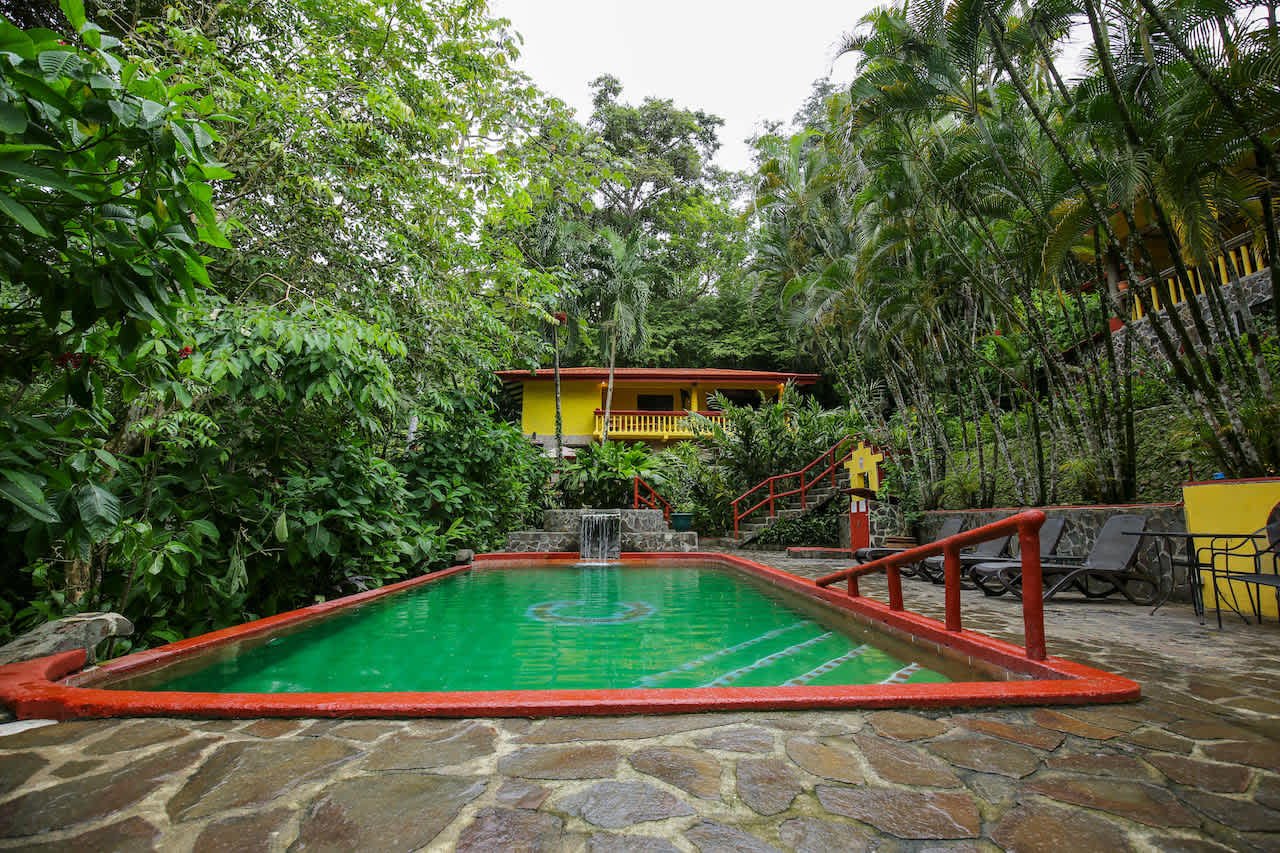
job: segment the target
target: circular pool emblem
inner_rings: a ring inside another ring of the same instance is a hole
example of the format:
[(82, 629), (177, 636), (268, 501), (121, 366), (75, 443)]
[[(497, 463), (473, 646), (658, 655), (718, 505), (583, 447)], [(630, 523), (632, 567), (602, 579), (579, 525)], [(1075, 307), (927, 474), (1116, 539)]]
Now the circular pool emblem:
[(570, 625), (593, 625), (620, 624), (640, 621), (648, 618), (656, 611), (653, 606), (645, 602), (619, 602), (615, 605), (612, 613), (600, 616), (587, 616), (574, 613), (589, 606), (590, 602), (583, 600), (560, 600), (544, 602), (533, 605), (528, 609), (527, 614), (530, 618), (543, 622)]

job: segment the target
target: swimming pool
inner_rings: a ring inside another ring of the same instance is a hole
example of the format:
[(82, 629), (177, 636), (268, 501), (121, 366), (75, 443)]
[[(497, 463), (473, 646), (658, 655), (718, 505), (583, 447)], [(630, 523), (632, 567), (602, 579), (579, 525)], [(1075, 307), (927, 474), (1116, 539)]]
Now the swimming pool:
[(968, 631), (947, 632), (938, 622), (815, 586), (813, 582), (733, 556), (703, 555), (629, 555), (621, 564), (577, 565), (575, 555), (485, 555), (466, 566), (121, 658), (80, 673), (84, 654), (76, 652), (0, 669), (0, 697), (22, 716), (68, 717), (149, 714), (225, 716), (525, 715), (683, 711), (735, 708), (869, 707), (1106, 701), (1137, 697), (1136, 683), (1058, 659), (1030, 661), (1018, 647)]

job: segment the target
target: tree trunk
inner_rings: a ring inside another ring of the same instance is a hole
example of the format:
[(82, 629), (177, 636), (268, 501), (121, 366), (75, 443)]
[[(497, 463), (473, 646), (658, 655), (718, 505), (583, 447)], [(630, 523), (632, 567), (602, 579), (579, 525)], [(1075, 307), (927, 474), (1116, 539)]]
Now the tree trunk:
[(608, 440), (611, 412), (611, 408), (614, 385), (617, 339), (615, 330), (610, 337), (610, 350), (609, 367), (602, 434), (602, 443)]
[(557, 318), (556, 325), (553, 330), (554, 368), (555, 424), (555, 456), (558, 467), (563, 460), (563, 431), (560, 362), (559, 331), (559, 322)]

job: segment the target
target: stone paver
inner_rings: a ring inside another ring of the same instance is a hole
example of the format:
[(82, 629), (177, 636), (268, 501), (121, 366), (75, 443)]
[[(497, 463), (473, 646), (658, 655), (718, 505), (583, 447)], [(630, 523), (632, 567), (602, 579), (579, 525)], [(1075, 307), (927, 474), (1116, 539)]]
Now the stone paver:
[(689, 805), (668, 792), (647, 783), (626, 781), (606, 781), (596, 783), (581, 792), (564, 797), (558, 804), (562, 810), (598, 827), (616, 829), (639, 823), (696, 814)]
[[(1280, 850), (1280, 625), (1200, 627), (1186, 605), (1168, 604), (1155, 614), (1120, 601), (1085, 602), (1066, 599), (1045, 606), (1050, 653), (1137, 678), (1145, 691), (1141, 702), (1106, 707), (783, 712), (501, 720), (128, 720), (61, 723), (0, 736), (0, 850), (174, 850), (210, 853), (256, 849), (352, 849), (650, 851), (988, 851)], [(1017, 644), (1022, 639), (1019, 603), (964, 592), (964, 625)], [(908, 580), (904, 589), (907, 607), (934, 618), (942, 616), (942, 587)], [(840, 567), (839, 561), (798, 561), (770, 553), (752, 556), (810, 578)], [(868, 578), (862, 590), (883, 600), (883, 579)]]
[(721, 778), (721, 766), (713, 756), (699, 750), (685, 747), (653, 747), (640, 750), (630, 756), (628, 760), (636, 770), (659, 779), (702, 799), (716, 799), (720, 796)]
[(760, 759), (742, 759), (737, 763), (737, 795), (749, 808), (762, 815), (775, 815), (789, 808), (802, 789), (798, 776), (783, 758), (764, 758)]

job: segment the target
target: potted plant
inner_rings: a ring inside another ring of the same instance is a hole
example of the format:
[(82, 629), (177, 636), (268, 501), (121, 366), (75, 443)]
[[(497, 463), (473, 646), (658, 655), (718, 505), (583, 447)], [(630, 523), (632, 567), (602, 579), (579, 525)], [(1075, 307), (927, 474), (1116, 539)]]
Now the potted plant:
[(691, 502), (683, 501), (679, 501), (675, 505), (670, 515), (669, 523), (672, 530), (678, 532), (688, 532), (692, 530), (694, 511), (694, 507)]

